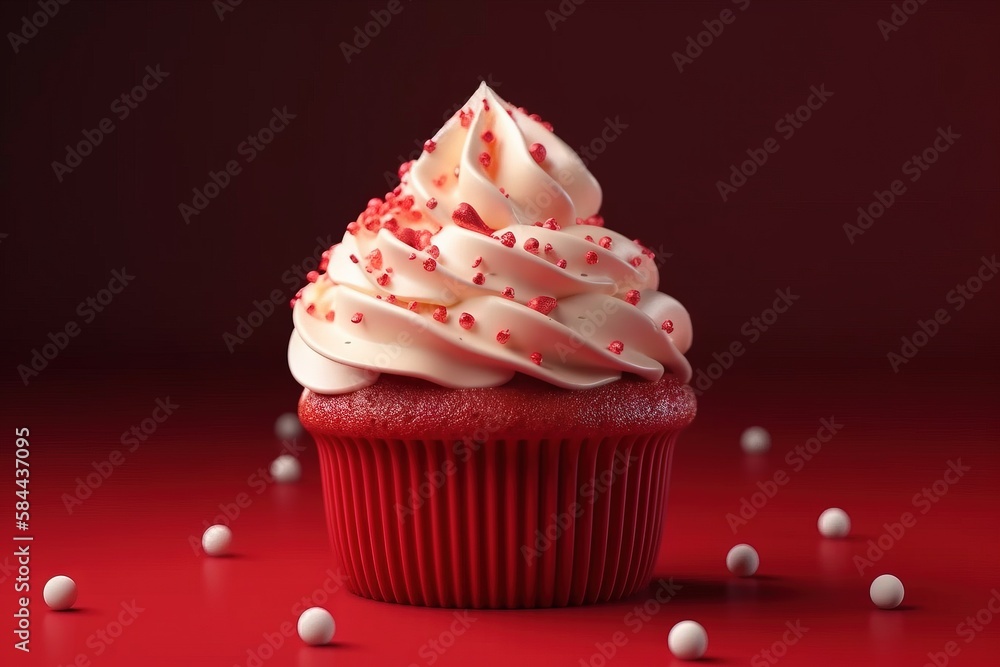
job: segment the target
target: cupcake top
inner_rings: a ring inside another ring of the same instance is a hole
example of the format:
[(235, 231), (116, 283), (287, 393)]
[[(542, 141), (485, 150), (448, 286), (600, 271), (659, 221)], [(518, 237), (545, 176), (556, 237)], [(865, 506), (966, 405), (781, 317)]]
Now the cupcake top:
[(503, 385), (519, 372), (567, 389), (585, 389), (613, 382), (627, 372), (655, 382), (668, 370), (687, 383), (692, 371), (683, 354), (691, 346), (691, 320), (681, 303), (657, 290), (658, 272), (652, 251), (606, 227), (598, 214), (602, 190), (576, 153), (553, 133), (551, 124), (505, 102), (484, 84), (425, 146), (420, 158), (400, 166), (401, 184), (382, 199), (373, 198), (355, 221), (348, 224), (343, 240), (324, 253), (320, 268), (292, 301), (294, 326), (287, 352), (291, 371), (298, 382), (318, 394), (341, 394), (375, 383), (381, 373), (418, 377), (452, 389)]

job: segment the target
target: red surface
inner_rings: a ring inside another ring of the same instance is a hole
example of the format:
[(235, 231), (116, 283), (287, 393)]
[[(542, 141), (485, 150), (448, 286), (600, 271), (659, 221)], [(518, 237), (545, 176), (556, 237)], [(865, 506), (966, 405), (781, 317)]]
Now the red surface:
[[(983, 609), (999, 584), (998, 561), (996, 413), (990, 387), (962, 380), (906, 383), (882, 375), (837, 379), (829, 375), (811, 382), (725, 377), (700, 399), (699, 416), (681, 438), (676, 452), (663, 543), (654, 573), (681, 585), (666, 605), (649, 602), (650, 615), (641, 611), (656, 588), (619, 603), (556, 610), (459, 612), (393, 605), (356, 598), (344, 589), (326, 535), (315, 448), (303, 451), (304, 478), (295, 486), (269, 486), (260, 477), (278, 448), (269, 433), (273, 417), (294, 406), (295, 392), (248, 378), (227, 378), (229, 393), (211, 389), (216, 380), (194, 383), (148, 372), (142, 377), (92, 378), (95, 387), (115, 387), (114, 393), (63, 391), (54, 379), (28, 403), (4, 401), (6, 420), (30, 426), (32, 447), (32, 641), (29, 661), (13, 653), (9, 631), (0, 653), (5, 664), (69, 665), (80, 654), (93, 665), (181, 664), (248, 665), (267, 637), (291, 628), (303, 604), (321, 603), (338, 621), (334, 647), (309, 648), (292, 636), (263, 665), (506, 665), (510, 664), (597, 665), (616, 639), (621, 645), (607, 665), (671, 664), (665, 641), (671, 625), (685, 618), (698, 620), (708, 629), (710, 664), (769, 664), (758, 653), (781, 641), (789, 622), (809, 629), (780, 662), (790, 665), (843, 664), (920, 665), (952, 640), (959, 652), (950, 665), (990, 664), (1000, 650), (1000, 618), (971, 635), (956, 626)], [(152, 411), (151, 395), (168, 396), (180, 406), (70, 517), (59, 497), (119, 445), (119, 435)], [(245, 505), (233, 521), (235, 557), (214, 559), (197, 554), (188, 543), (226, 506), (233, 513), (240, 500)], [(59, 614), (45, 610), (38, 590), (45, 579), (60, 572), (74, 577), (80, 586), (79, 611)], [(917, 521), (863, 576), (852, 566), (852, 558), (909, 510)], [(789, 479), (735, 537), (725, 517), (781, 468)], [(903, 609), (879, 611), (867, 599), (870, 580), (885, 571), (899, 575), (907, 589)], [(762, 554), (759, 577), (733, 580), (723, 567), (727, 548), (745, 540)], [(843, 506), (855, 521), (853, 538), (826, 542), (815, 531), (816, 516), (827, 506)], [(753, 422), (769, 427), (776, 443), (764, 459), (744, 459), (735, 444), (740, 430)], [(844, 427), (807, 462), (783, 456), (815, 435), (825, 418)], [(970, 468), (937, 502), (914, 505), (914, 495), (931, 488), (957, 460)], [(142, 610), (110, 645), (100, 636), (133, 600)], [(2, 596), (8, 630), (13, 602), (9, 577)]]

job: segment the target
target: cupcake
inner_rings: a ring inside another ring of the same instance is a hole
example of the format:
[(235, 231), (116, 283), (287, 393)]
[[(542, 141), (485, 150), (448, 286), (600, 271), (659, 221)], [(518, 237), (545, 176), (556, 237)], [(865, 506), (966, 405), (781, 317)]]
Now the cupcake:
[(539, 116), (508, 104), (484, 84), (426, 145), (420, 157), (399, 167), (400, 185), (382, 199), (373, 198), (292, 301), (294, 329), (287, 349), (291, 373), (303, 387), (298, 416), (318, 444), (329, 535), (353, 593), (376, 600), (437, 607), (520, 608), (576, 605), (619, 599), (647, 586), (660, 541), (672, 449), (680, 431), (694, 418), (695, 405), (685, 353), (692, 337), (689, 315), (678, 301), (658, 291), (658, 270), (651, 250), (607, 228), (599, 214), (601, 188), (580, 159)]

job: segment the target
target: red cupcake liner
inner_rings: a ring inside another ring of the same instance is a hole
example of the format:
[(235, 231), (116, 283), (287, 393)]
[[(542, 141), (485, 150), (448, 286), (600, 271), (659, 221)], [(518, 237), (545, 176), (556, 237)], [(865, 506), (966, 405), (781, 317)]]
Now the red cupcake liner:
[(482, 443), (435, 440), (367, 439), (314, 433), (319, 452), (328, 525), (332, 545), (345, 570), (349, 591), (369, 599), (424, 606), (462, 608), (524, 608), (578, 605), (621, 599), (647, 587), (660, 542), (672, 452), (679, 430), (652, 434), (597, 438), (493, 439)]

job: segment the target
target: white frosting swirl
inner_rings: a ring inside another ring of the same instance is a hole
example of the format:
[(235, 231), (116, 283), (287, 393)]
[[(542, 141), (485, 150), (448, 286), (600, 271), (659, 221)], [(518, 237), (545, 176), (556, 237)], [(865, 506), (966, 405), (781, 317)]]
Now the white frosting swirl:
[(418, 377), (454, 388), (499, 386), (520, 372), (565, 388), (582, 389), (612, 382), (628, 371), (651, 381), (661, 378), (666, 368), (687, 382), (692, 370), (683, 355), (691, 344), (691, 320), (680, 302), (657, 291), (658, 271), (649, 251), (630, 239), (596, 225), (601, 189), (578, 156), (537, 117), (509, 105), (484, 84), (469, 101), (436, 135), (417, 161), (401, 166), (401, 185), (384, 200), (374, 199), (326, 258), (327, 270), (298, 294), (292, 309), (295, 328), (288, 347), (289, 366), (298, 383), (320, 394), (346, 393), (374, 383), (381, 372)]

